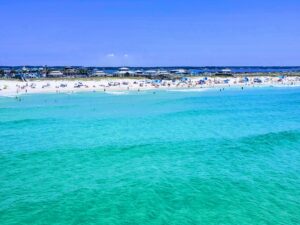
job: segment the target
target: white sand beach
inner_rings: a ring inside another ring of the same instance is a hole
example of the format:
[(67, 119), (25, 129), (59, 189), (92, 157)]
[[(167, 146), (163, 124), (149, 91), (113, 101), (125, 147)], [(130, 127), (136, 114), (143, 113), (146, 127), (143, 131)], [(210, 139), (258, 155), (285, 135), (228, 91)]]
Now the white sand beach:
[(0, 96), (5, 96), (12, 97), (24, 94), (47, 93), (68, 93), (81, 92), (83, 91), (88, 92), (92, 91), (97, 92), (105, 92), (119, 94), (115, 92), (128, 91), (139, 91), (157, 89), (165, 89), (174, 90), (183, 89), (200, 90), (204, 88), (212, 88), (241, 87), (273, 86), (283, 87), (294, 86), (300, 86), (300, 77), (292, 76), (283, 78), (263, 76), (265, 77), (250, 77), (246, 79), (241, 77), (233, 77), (229, 78), (219, 77), (210, 77), (206, 78), (202, 77), (192, 77), (174, 81), (166, 80), (155, 80), (132, 78), (115, 78), (93, 79), (79, 79), (75, 80), (69, 79), (55, 79), (57, 80), (46, 79), (36, 80), (38, 79), (29, 80), (25, 82), (17, 80), (0, 80)]

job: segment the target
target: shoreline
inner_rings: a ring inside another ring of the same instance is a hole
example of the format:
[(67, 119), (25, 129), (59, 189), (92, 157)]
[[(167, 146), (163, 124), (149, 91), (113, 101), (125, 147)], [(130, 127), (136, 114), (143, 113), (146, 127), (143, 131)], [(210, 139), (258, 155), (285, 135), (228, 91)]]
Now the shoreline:
[(178, 80), (174, 81), (166, 80), (157, 80), (126, 78), (120, 78), (116, 79), (107, 78), (99, 80), (88, 79), (84, 80), (80, 79), (76, 80), (61, 79), (53, 80), (49, 79), (35, 80), (29, 80), (26, 82), (15, 80), (0, 80), (0, 97), (16, 97), (25, 94), (67, 93), (88, 92), (119, 92), (163, 90), (194, 90), (219, 89), (234, 87), (238, 88), (257, 87), (269, 87), (273, 86), (280, 87), (295, 87), (300, 86), (300, 78), (293, 76), (282, 79), (269, 76), (259, 77), (259, 81), (254, 77), (249, 78), (247, 82), (246, 82), (240, 78), (209, 77), (204, 81), (204, 77), (191, 77), (184, 80)]

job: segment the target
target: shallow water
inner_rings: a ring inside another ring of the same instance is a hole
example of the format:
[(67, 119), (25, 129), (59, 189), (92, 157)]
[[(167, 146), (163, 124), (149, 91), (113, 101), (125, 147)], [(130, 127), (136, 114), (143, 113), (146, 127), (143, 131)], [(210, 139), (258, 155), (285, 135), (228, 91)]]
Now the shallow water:
[(21, 101), (11, 98), (0, 98), (0, 224), (31, 224), (106, 224), (203, 224), (207, 225), (300, 224), (300, 88), (255, 88), (246, 90), (228, 89), (224, 91), (211, 90), (198, 92), (171, 92), (165, 91), (151, 92), (129, 92), (125, 95), (94, 93), (29, 95), (21, 97)]

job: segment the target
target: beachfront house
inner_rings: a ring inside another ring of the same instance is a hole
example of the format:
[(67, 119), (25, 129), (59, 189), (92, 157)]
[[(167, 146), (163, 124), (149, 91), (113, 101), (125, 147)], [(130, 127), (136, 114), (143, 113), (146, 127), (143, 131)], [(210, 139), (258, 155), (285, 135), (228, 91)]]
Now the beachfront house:
[(156, 75), (157, 71), (155, 70), (147, 70), (144, 72), (144, 76), (150, 78), (154, 77)]
[(11, 69), (5, 68), (3, 70), (2, 68), (1, 76), (4, 77), (10, 77), (13, 71)]
[(134, 72), (135, 76), (143, 76), (144, 74), (145, 73), (141, 70), (137, 70), (135, 71)]
[(29, 71), (29, 69), (24, 66), (24, 68), (23, 66), (21, 71), (24, 73), (28, 73)]
[(64, 67), (63, 73), (64, 75), (69, 76), (74, 76), (79, 74), (79, 70), (75, 68), (67, 67), (65, 69)]
[(63, 75), (63, 73), (61, 71), (57, 70), (52, 70), (54, 71), (50, 71), (47, 75), (47, 77), (62, 77)]
[(233, 76), (231, 69), (227, 68), (226, 68), (224, 69), (223, 69), (215, 74), (217, 76)]
[(189, 74), (189, 71), (185, 69), (172, 69), (174, 70), (170, 70), (171, 75), (172, 74), (181, 75), (185, 75)]
[(162, 79), (169, 78), (170, 77), (170, 73), (166, 70), (158, 70), (157, 73), (157, 77), (161, 78)]
[(108, 75), (103, 71), (95, 69), (95, 71), (94, 69), (91, 75), (93, 77), (104, 77)]
[(129, 68), (125, 67), (120, 67), (118, 71), (113, 74), (116, 76), (121, 77), (130, 76), (134, 76), (135, 73), (134, 72), (129, 70)]

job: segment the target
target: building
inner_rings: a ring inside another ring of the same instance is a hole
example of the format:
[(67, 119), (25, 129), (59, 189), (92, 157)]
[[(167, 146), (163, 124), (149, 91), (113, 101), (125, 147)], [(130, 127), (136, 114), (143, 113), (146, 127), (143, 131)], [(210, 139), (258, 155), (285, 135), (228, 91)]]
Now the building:
[(64, 75), (61, 71), (55, 70), (54, 71), (50, 71), (47, 76), (50, 77), (62, 77)]
[(225, 68), (227, 69), (223, 69), (215, 74), (217, 76), (233, 76), (231, 69)]
[(181, 75), (185, 75), (189, 74), (188, 70), (184, 69), (173, 69), (175, 70), (170, 70), (170, 73), (173, 74)]
[(98, 70), (94, 70), (91, 75), (91, 76), (96, 77), (105, 77), (107, 75), (104, 71)]
[(124, 77), (125, 76), (134, 76), (135, 74), (134, 72), (129, 70), (129, 68), (125, 67), (121, 67), (123, 68), (119, 68), (119, 70), (113, 74), (116, 76)]
[(63, 74), (67, 76), (71, 76), (78, 75), (79, 74), (79, 70), (75, 68), (68, 67), (64, 69)]
[(134, 74), (137, 76), (143, 76), (144, 74), (145, 73), (141, 70), (137, 70), (133, 72), (135, 73)]
[(158, 73), (157, 72), (156, 70), (146, 70), (144, 73), (145, 76), (150, 77), (154, 76)]

